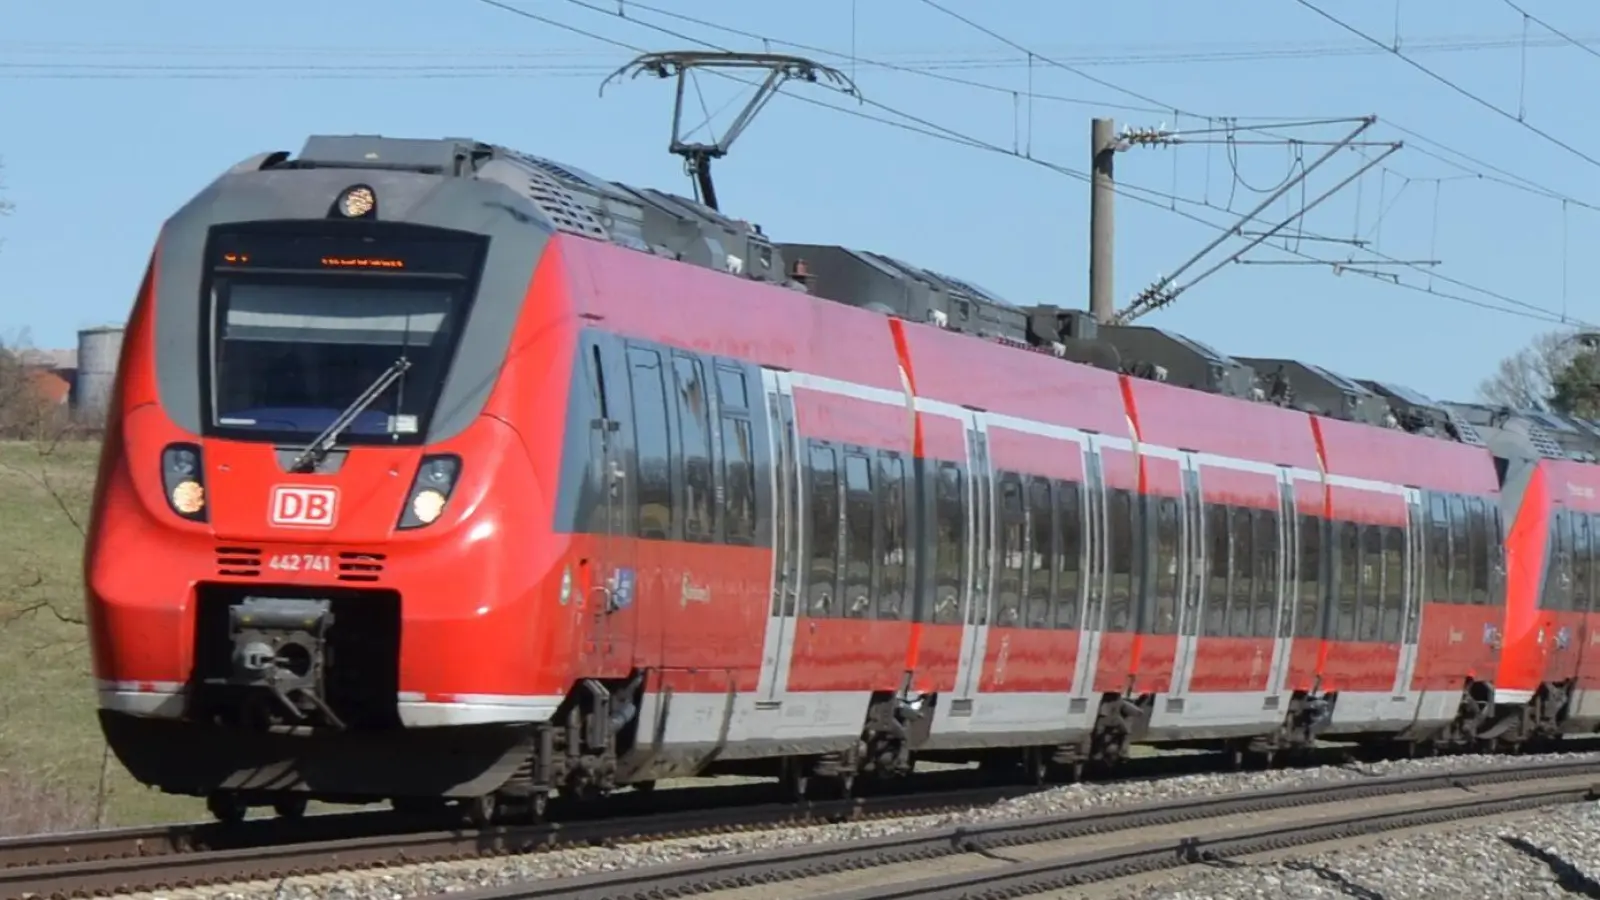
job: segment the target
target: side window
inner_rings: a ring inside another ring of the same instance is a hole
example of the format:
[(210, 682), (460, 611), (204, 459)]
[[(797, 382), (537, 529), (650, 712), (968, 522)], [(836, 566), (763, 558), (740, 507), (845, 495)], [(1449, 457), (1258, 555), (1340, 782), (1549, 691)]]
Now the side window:
[(1468, 538), (1468, 521), (1465, 500), (1460, 496), (1450, 496), (1448, 500), (1451, 522), (1451, 552), (1450, 603), (1466, 604), (1471, 602), (1468, 586), (1472, 571), (1472, 560)]
[(1109, 515), (1111, 570), (1110, 588), (1107, 606), (1105, 630), (1115, 632), (1126, 632), (1132, 629), (1132, 604), (1135, 593), (1134, 562), (1136, 557), (1135, 528), (1132, 497), (1129, 491), (1122, 489), (1113, 489), (1107, 492), (1111, 495)]
[(938, 525), (935, 546), (935, 594), (931, 622), (947, 624), (960, 622), (960, 606), (965, 564), (965, 515), (961, 469), (950, 463), (940, 463), (936, 491), (936, 516)]
[(627, 351), (634, 409), (635, 443), (638, 473), (635, 490), (638, 507), (639, 537), (665, 539), (672, 535), (673, 521), (670, 451), (671, 441), (660, 354), (651, 349), (632, 347)]
[(1321, 636), (1323, 627), (1322, 615), (1324, 596), (1322, 567), (1323, 563), (1323, 535), (1324, 521), (1321, 517), (1305, 514), (1299, 514), (1299, 585), (1295, 632), (1296, 638), (1316, 638)]
[(999, 567), (997, 582), (998, 592), (995, 623), (1003, 627), (1022, 627), (1023, 562), (1024, 538), (1026, 523), (1022, 484), (1019, 476), (1011, 472), (1000, 472), (999, 477), (999, 545), (996, 549)]
[(1338, 538), (1337, 547), (1340, 562), (1337, 589), (1337, 598), (1333, 636), (1334, 640), (1351, 641), (1356, 640), (1360, 575), (1360, 545), (1357, 525), (1349, 522), (1337, 522), (1336, 526)]
[(724, 411), (735, 410), (749, 410), (749, 402), (744, 370), (732, 365), (720, 364), (716, 367), (716, 374), (720, 404)]
[(726, 539), (728, 544), (749, 545), (754, 544), (756, 516), (756, 495), (751, 422), (745, 419), (725, 416), (722, 421), (722, 456), (725, 490), (723, 513)]
[[(589, 532), (597, 534), (625, 535), (629, 532), (632, 511), (626, 507), (626, 493), (624, 487), (614, 480), (617, 474), (606, 470), (606, 461), (598, 456), (590, 460), (592, 487)], [(606, 364), (601, 345), (597, 342), (590, 346), (584, 358), (594, 412), (600, 418), (614, 421), (617, 417), (626, 415), (625, 411), (619, 409), (617, 385), (608, 385), (607, 378), (616, 376)]]
[(877, 552), (875, 544), (876, 529), (875, 516), (876, 508), (870, 477), (870, 461), (866, 456), (847, 452), (844, 456), (845, 468), (845, 539), (844, 604), (843, 615), (856, 618), (870, 616), (872, 611), (874, 558)]
[(882, 579), (880, 588), (878, 618), (886, 620), (898, 620), (904, 618), (907, 594), (908, 550), (906, 504), (907, 500), (903, 461), (898, 455), (880, 454), (877, 488), (883, 523), (883, 542), (881, 560)]
[(1588, 612), (1591, 608), (1590, 580), (1592, 571), (1590, 516), (1580, 513), (1575, 513), (1571, 516), (1573, 524), (1573, 549), (1572, 608), (1577, 611)]
[(1360, 527), (1361, 552), (1360, 561), (1360, 585), (1358, 595), (1358, 619), (1357, 640), (1364, 642), (1376, 642), (1379, 638), (1382, 615), (1384, 561), (1383, 554), (1383, 526), (1369, 524)]
[(1253, 633), (1254, 552), (1252, 510), (1244, 507), (1233, 507), (1230, 514), (1233, 537), (1232, 585), (1228, 628), (1230, 636), (1247, 637)]
[(1427, 532), (1429, 566), (1426, 585), (1427, 595), (1426, 600), (1433, 602), (1446, 602), (1450, 599), (1449, 586), (1450, 558), (1450, 530), (1449, 513), (1446, 497), (1441, 494), (1431, 494), (1429, 500), (1429, 526)]
[(745, 374), (742, 369), (720, 362), (714, 367), (721, 418), (721, 459), (724, 489), (722, 512), (724, 540), (729, 544), (750, 545), (754, 543), (757, 517), (753, 436)]
[(1084, 540), (1083, 489), (1079, 482), (1063, 481), (1056, 482), (1061, 538), (1061, 552), (1058, 558), (1058, 572), (1054, 623), (1057, 628), (1079, 629), (1079, 603), (1082, 579)]
[(1470, 550), (1472, 557), (1471, 584), (1471, 602), (1478, 605), (1486, 605), (1489, 600), (1489, 572), (1491, 561), (1489, 555), (1489, 521), (1485, 501), (1481, 498), (1472, 498), (1469, 506), (1470, 524)]
[(1571, 513), (1566, 509), (1559, 509), (1556, 513), (1550, 532), (1550, 544), (1549, 561), (1546, 575), (1543, 607), (1554, 610), (1570, 610), (1570, 547)]
[(1207, 517), (1206, 528), (1208, 543), (1207, 561), (1209, 570), (1209, 580), (1205, 597), (1205, 621), (1204, 634), (1208, 636), (1226, 636), (1228, 632), (1227, 618), (1230, 595), (1229, 576), (1231, 551), (1229, 507), (1219, 504), (1206, 506)]
[(1051, 481), (1043, 478), (1031, 478), (1028, 483), (1028, 505), (1029, 547), (1027, 555), (1026, 600), (1026, 628), (1050, 628), (1051, 581), (1054, 570), (1054, 507)]
[(840, 489), (836, 468), (836, 457), (834, 448), (812, 444), (810, 451), (809, 532), (807, 536), (810, 559), (807, 589), (808, 603), (811, 615), (823, 618), (842, 614), (835, 601), (836, 579), (838, 572), (840, 517), (839, 493)]
[(1384, 565), (1382, 614), (1378, 640), (1388, 643), (1399, 643), (1402, 638), (1402, 616), (1404, 609), (1405, 568), (1404, 564), (1405, 530), (1397, 526), (1388, 526), (1383, 529), (1383, 557)]
[(1154, 618), (1151, 629), (1156, 634), (1175, 634), (1177, 629), (1178, 545), (1179, 514), (1177, 498), (1159, 497), (1156, 501), (1156, 546), (1154, 584)]
[(1275, 619), (1278, 602), (1280, 551), (1278, 540), (1279, 518), (1277, 510), (1256, 510), (1254, 521), (1255, 596), (1254, 637), (1269, 638), (1276, 636)]
[(712, 471), (709, 403), (700, 360), (679, 354), (673, 354), (681, 443), (679, 462), (682, 468), (681, 478), (684, 489), (683, 524), (685, 541), (712, 542), (715, 533), (714, 512), (714, 488)]

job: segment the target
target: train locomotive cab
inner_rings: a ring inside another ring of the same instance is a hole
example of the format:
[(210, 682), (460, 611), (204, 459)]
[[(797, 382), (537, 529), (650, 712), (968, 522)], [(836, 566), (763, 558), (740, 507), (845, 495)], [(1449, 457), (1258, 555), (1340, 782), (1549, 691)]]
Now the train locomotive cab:
[(311, 797), (338, 802), (474, 800), (495, 794), (525, 765), (537, 724), (551, 718), (566, 691), (567, 673), (545, 669), (565, 635), (539, 617), (540, 600), (571, 586), (550, 522), (555, 477), (573, 347), (548, 225), (525, 200), (494, 181), (463, 177), (461, 146), (435, 141), (365, 146), (358, 138), (318, 138), (293, 163), (278, 153), (237, 166), (167, 221), (130, 320), (103, 452), (84, 567), (102, 726), (112, 750), (138, 780), (166, 791), (208, 797), (215, 815), (232, 820), (257, 803), (296, 815)]

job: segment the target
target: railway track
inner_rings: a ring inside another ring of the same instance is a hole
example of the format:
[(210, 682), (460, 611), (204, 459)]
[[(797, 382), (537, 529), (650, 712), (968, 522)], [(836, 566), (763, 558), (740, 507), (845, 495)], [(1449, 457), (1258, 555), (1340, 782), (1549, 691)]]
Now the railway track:
[(1600, 799), (1600, 762), (1583, 761), (1375, 778), (1370, 780), (1217, 796), (1032, 819), (963, 826), (846, 843), (807, 846), (455, 893), (450, 900), (628, 900), (675, 896), (751, 896), (750, 889), (759, 886), (763, 897), (820, 900), (1000, 900), (1203, 862), (1416, 826), (1432, 825), (1572, 802)]
[[(34, 839), (31, 858), (18, 842), (0, 846), (0, 856), (31, 859), (0, 870), (0, 898), (73, 898), (228, 883), (336, 871), (704, 835), (789, 826), (929, 814), (995, 802), (1040, 789), (1013, 785), (954, 788), (923, 794), (899, 794), (801, 803), (750, 803), (751, 793), (719, 788), (682, 790), (662, 793), (741, 795), (744, 802), (720, 806), (705, 795), (683, 800), (683, 808), (630, 813), (536, 825), (506, 825), (476, 828), (424, 829), (418, 821), (402, 822), (382, 812), (308, 818), (294, 827), (262, 827), (252, 836), (218, 838), (215, 826), (185, 826), (176, 837), (150, 829), (72, 835), (70, 842), (53, 835)], [(312, 831), (334, 831), (349, 827), (364, 833), (317, 839)]]
[[(495, 826), (483, 829), (460, 828), (454, 820), (381, 811), (320, 815), (298, 820), (251, 820), (232, 827), (203, 823), (42, 835), (0, 840), (0, 898), (74, 898), (410, 864), (829, 823), (926, 815), (995, 803), (1049, 787), (986, 782), (969, 770), (915, 775), (892, 792), (840, 800), (775, 804), (770, 784), (697, 787), (647, 793), (625, 792), (574, 810), (549, 824)], [(1221, 753), (1142, 758), (1123, 764), (1110, 780), (1132, 782), (1227, 769)], [(1304, 766), (1326, 765), (1369, 757), (1346, 748), (1325, 748), (1305, 759)], [(1575, 751), (1597, 749), (1587, 743), (1570, 748)], [(1600, 762), (1586, 763), (1600, 775)]]

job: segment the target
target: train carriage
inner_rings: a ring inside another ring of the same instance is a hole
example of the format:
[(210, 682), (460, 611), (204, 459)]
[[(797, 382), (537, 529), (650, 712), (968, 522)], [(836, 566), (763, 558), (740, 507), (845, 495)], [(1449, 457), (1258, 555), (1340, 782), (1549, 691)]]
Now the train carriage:
[[(1543, 605), (1559, 635), (1583, 627), (1591, 596), (1533, 575), (1552, 503), (1536, 490), (1502, 497), (1510, 445), (1480, 439), (1449, 406), (1291, 361), (1239, 360), (1158, 329), (1102, 325), (1055, 306), (1017, 307), (970, 283), (879, 254), (825, 245), (775, 243), (756, 227), (669, 194), (604, 181), (568, 166), (473, 141), (314, 136), (298, 156), (265, 153), (229, 170), (165, 224), (132, 314), (108, 425), (84, 567), (103, 731), (135, 778), (168, 791), (205, 795), (224, 819), (260, 803), (295, 815), (310, 797), (422, 807), (457, 800), (479, 819), (511, 807), (538, 815), (553, 792), (582, 798), (671, 776), (732, 772), (781, 777), (792, 791), (907, 773), (919, 759), (976, 760), (1044, 775), (1122, 758), (1134, 741), (1275, 752), (1325, 737), (1485, 746), (1552, 730), (1537, 700), (1557, 681), (1587, 688), (1587, 655), (1528, 656), (1535, 583), (1562, 586)], [(1499, 506), (1515, 509), (1506, 557)]]

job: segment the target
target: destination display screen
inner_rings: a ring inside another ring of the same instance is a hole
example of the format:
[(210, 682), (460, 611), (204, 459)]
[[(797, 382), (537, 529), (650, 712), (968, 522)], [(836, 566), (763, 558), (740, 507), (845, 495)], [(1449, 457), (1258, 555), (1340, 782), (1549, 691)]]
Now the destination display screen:
[(210, 261), (213, 269), (227, 271), (375, 272), (469, 278), (479, 266), (485, 241), (482, 237), (419, 227), (378, 224), (335, 228), (306, 228), (303, 222), (297, 227), (252, 227), (214, 230), (210, 244)]

